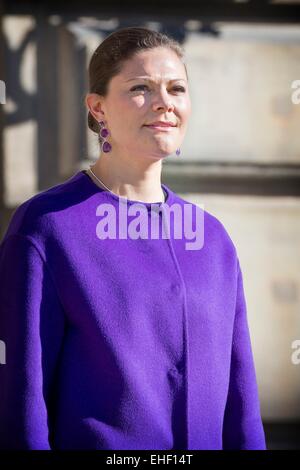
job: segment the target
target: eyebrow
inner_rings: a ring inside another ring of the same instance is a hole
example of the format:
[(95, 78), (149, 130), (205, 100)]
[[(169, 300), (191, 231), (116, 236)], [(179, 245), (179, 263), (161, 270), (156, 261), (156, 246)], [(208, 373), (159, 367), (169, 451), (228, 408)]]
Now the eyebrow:
[[(150, 81), (154, 81), (149, 77), (145, 76), (141, 76), (137, 77), (131, 78), (125, 81), (125, 82), (134, 81), (132, 80), (142, 79)], [(179, 80), (186, 81), (185, 79), (181, 78), (177, 78), (173, 79), (169, 79), (170, 82), (177, 81)]]

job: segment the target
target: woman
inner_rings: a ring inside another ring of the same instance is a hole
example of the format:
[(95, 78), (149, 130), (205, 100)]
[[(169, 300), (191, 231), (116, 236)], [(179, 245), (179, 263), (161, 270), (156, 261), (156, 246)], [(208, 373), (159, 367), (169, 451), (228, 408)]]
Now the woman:
[[(85, 98), (89, 127), (99, 135), (101, 150), (98, 160), (89, 169), (80, 171), (63, 183), (44, 191), (24, 202), (15, 212), (1, 245), (0, 260), (0, 332), (7, 349), (6, 365), (1, 367), (0, 410), (0, 448), (24, 449), (265, 449), (265, 439), (260, 413), (259, 399), (247, 320), (242, 275), (235, 247), (224, 227), (214, 216), (203, 210), (196, 235), (203, 234), (205, 242), (195, 247), (187, 246), (186, 233), (176, 238), (172, 231), (187, 205), (194, 210), (185, 214), (184, 223), (194, 222), (200, 209), (180, 197), (160, 181), (162, 160), (179, 148), (183, 140), (191, 110), (187, 74), (180, 45), (167, 36), (145, 28), (125, 28), (117, 31), (106, 38), (94, 52), (89, 66), (90, 91)], [(141, 237), (132, 217), (137, 202), (143, 216)], [(164, 235), (150, 237), (148, 223), (155, 219)], [(180, 209), (175, 218), (168, 218), (167, 214), (175, 206)], [(125, 227), (130, 234), (124, 237), (124, 208), (128, 209)]]

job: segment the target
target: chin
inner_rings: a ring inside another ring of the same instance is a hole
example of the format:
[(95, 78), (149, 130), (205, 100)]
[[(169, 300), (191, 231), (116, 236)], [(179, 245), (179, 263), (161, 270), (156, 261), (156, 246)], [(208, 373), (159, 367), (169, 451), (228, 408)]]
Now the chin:
[(165, 158), (171, 155), (174, 152), (171, 150), (160, 150), (159, 153), (161, 158)]

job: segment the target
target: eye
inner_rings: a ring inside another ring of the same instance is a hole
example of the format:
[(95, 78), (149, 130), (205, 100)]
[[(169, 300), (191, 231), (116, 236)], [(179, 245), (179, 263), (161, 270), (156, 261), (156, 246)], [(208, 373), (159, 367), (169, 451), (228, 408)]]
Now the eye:
[[(144, 85), (140, 84), (142, 85), (137, 85), (130, 89), (132, 90), (129, 91), (133, 91), (144, 88), (148, 88), (148, 89), (150, 88), (146, 85)], [(180, 86), (176, 86), (172, 88), (174, 89), (172, 90), (183, 92), (185, 92), (185, 88)]]
[(137, 85), (133, 87), (133, 89), (132, 87), (130, 91), (134, 91), (142, 88), (146, 88), (144, 87), (148, 88), (148, 86), (146, 85)]
[(185, 92), (185, 88), (180, 86), (176, 86), (178, 87), (174, 87), (174, 89), (182, 92)]

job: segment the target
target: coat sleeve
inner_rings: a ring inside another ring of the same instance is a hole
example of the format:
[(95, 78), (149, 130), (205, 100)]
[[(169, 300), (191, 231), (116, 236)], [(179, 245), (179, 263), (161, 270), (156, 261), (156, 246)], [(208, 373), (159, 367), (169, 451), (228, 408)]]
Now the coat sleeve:
[(242, 273), (240, 267), (239, 261), (237, 258), (237, 291), (235, 316), (233, 332), (230, 376), (229, 387), (223, 425), (223, 449), (240, 450), (266, 450), (265, 436), (260, 411), (260, 406), (257, 382), (247, 317), (247, 311), (244, 292)]
[(5, 345), (5, 363), (0, 365), (0, 449), (46, 450), (51, 448), (50, 426), (52, 421), (51, 408), (58, 360), (64, 334), (65, 322), (64, 311), (58, 297), (52, 278), (41, 251), (31, 237), (19, 234), (12, 234), (5, 238), (0, 247), (0, 338)]

